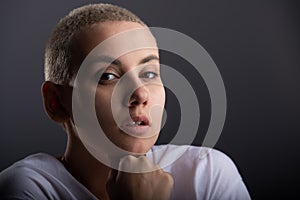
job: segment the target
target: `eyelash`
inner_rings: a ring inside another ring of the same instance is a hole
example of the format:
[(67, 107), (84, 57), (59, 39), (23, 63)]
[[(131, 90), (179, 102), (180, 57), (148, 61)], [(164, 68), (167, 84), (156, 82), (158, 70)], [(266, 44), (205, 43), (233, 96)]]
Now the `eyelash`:
[(103, 78), (106, 78), (108, 76), (113, 76), (117, 78), (119, 77), (112, 73), (103, 73), (100, 79), (100, 80), (107, 81), (112, 81), (108, 79), (110, 78), (106, 79)]
[(148, 71), (144, 72), (140, 77), (141, 78), (148, 78), (143, 76), (146, 74), (151, 74), (154, 76), (148, 79), (153, 79), (159, 76), (158, 75), (158, 74), (154, 72)]
[[(115, 80), (119, 78), (121, 78), (113, 73), (103, 73), (99, 81), (100, 85), (101, 83), (103, 84), (114, 81)], [(158, 77), (160, 75), (154, 72), (148, 71), (147, 71), (143, 73), (138, 77), (145, 79), (154, 79)], [(111, 79), (107, 76), (115, 76), (113, 77), (115, 78)], [(150, 73), (152, 76), (153, 77), (147, 77)]]

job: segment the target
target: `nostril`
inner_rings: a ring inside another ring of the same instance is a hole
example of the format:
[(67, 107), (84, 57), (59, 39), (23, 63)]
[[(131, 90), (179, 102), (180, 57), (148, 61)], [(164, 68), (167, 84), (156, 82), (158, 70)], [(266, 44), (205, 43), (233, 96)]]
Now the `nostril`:
[(129, 102), (130, 106), (138, 105), (139, 103), (137, 100), (133, 100)]
[(136, 89), (132, 95), (131, 96), (129, 100), (129, 105), (131, 106), (135, 106), (141, 104), (146, 104), (148, 100), (149, 96), (148, 90), (144, 87), (139, 87), (141, 88)]

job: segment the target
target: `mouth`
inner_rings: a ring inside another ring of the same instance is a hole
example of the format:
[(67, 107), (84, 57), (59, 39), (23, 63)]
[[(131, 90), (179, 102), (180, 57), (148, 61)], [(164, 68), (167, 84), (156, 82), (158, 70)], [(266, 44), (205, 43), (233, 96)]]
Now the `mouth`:
[(127, 134), (136, 137), (140, 138), (144, 138), (148, 137), (153, 134), (151, 130), (150, 122), (148, 118), (146, 116), (140, 115), (138, 116), (131, 116), (131, 119), (124, 123), (123, 124), (121, 127), (121, 129)]
[(127, 123), (126, 122), (126, 126), (132, 127), (137, 126), (149, 126), (149, 121), (147, 117), (145, 116), (144, 116), (140, 115), (142, 116), (137, 116), (131, 117), (132, 120)]

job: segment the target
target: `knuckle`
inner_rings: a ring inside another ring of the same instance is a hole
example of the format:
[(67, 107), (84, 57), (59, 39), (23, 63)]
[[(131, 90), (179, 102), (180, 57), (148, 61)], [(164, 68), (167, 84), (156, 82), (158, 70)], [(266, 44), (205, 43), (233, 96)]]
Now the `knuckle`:
[(128, 155), (122, 158), (121, 159), (119, 165), (119, 170), (124, 171), (129, 171), (132, 167), (136, 161), (136, 158), (135, 157), (131, 155)]
[(170, 184), (168, 185), (173, 185), (174, 184), (174, 180), (171, 174), (165, 172), (164, 175), (164, 179), (165, 183)]
[(137, 161), (148, 163), (150, 162), (148, 158), (145, 156), (141, 156), (137, 158), (139, 160)]

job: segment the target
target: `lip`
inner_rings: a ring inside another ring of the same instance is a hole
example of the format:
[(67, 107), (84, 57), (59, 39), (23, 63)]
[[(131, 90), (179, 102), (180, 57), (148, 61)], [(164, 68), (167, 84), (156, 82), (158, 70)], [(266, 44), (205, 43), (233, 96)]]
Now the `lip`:
[(143, 125), (148, 126), (149, 126), (149, 119), (144, 115), (138, 115), (134, 116), (131, 116), (132, 121), (135, 122), (142, 122)]
[[(132, 118), (123, 122), (120, 128), (127, 134), (136, 137), (147, 137), (149, 134), (151, 128), (149, 119), (144, 115), (136, 115), (130, 117)], [(132, 125), (133, 122), (142, 122), (142, 124), (140, 125)]]
[(127, 134), (135, 137), (147, 137), (149, 134), (150, 127), (148, 126), (143, 125), (141, 126), (122, 126), (122, 130)]

